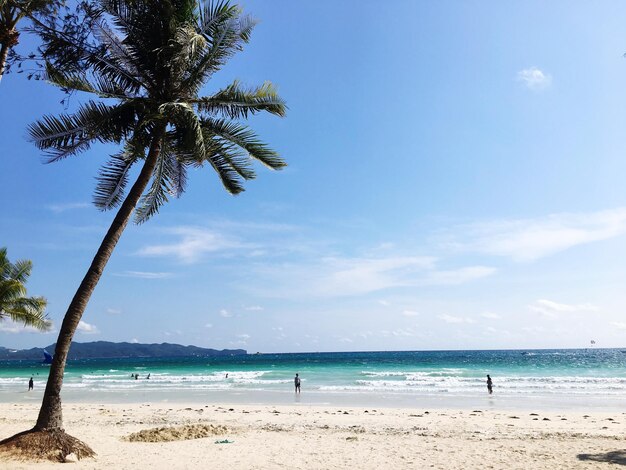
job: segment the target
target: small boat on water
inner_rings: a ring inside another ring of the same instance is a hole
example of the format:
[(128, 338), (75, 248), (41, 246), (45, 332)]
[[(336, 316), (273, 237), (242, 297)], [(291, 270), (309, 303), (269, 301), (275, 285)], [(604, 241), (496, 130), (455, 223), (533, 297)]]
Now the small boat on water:
[(48, 353), (46, 349), (43, 349), (44, 358), (43, 360), (43, 364), (51, 364), (53, 359), (53, 356), (49, 353)]

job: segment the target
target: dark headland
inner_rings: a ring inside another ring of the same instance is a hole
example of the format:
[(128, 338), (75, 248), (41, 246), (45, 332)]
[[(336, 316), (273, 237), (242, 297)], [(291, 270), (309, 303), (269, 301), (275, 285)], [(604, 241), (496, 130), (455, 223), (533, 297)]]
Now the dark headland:
[[(155, 357), (199, 357), (245, 355), (248, 351), (241, 349), (227, 349), (219, 350), (194, 346), (185, 346), (177, 344), (165, 343), (142, 344), (138, 343), (97, 341), (98, 342), (79, 343), (73, 342), (71, 346), (68, 360), (102, 358)], [(0, 360), (39, 360), (44, 357), (43, 350), (45, 349), (52, 354), (55, 349), (55, 343), (43, 348), (36, 348), (17, 350), (0, 347)]]

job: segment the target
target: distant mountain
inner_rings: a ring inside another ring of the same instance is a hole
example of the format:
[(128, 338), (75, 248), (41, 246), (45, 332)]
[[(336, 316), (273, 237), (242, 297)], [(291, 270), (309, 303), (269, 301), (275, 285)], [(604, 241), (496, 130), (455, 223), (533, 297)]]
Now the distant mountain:
[[(244, 355), (248, 352), (242, 349), (228, 349), (220, 350), (166, 343), (156, 344), (144, 344), (123, 342), (119, 343), (100, 341), (95, 342), (83, 343), (72, 342), (68, 358), (70, 360), (78, 359), (101, 358), (156, 357), (198, 357)], [(43, 348), (34, 348), (21, 350), (13, 350), (0, 347), (0, 360), (43, 360), (43, 349), (45, 349), (52, 354), (55, 349), (56, 343)]]

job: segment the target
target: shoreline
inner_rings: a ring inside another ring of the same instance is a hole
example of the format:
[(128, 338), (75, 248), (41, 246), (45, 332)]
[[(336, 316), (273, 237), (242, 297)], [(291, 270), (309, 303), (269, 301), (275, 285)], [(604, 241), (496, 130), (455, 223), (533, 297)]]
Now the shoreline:
[[(431, 468), (444, 469), (481, 468), (612, 468), (617, 459), (626, 457), (623, 447), (626, 413), (538, 411), (505, 410), (428, 408), (379, 408), (351, 406), (278, 405), (171, 403), (111, 404), (66, 402), (64, 406), (65, 426), (67, 431), (92, 446), (98, 455), (95, 460), (88, 459), (75, 464), (76, 468), (104, 469), (143, 466), (157, 468), (227, 468), (231, 469), (298, 468), (320, 469), (337, 468), (379, 469), (384, 468)], [(161, 427), (192, 426), (224, 428), (224, 433), (196, 439), (167, 442), (129, 442), (124, 438), (138, 431)], [(0, 439), (32, 427), (39, 407), (38, 403), (1, 403), (0, 408)], [(9, 460), (0, 455), (1, 466), (12, 470), (58, 468), (58, 464), (47, 462), (31, 463)], [(225, 438), (227, 444), (215, 443)]]
[[(144, 403), (165, 404), (187, 404), (202, 405), (220, 403), (228, 403), (240, 406), (337, 406), (375, 407), (399, 409), (409, 409), (426, 407), (440, 409), (468, 410), (478, 408), (496, 411), (516, 410), (521, 411), (544, 411), (565, 412), (594, 411), (606, 413), (626, 411), (626, 396), (600, 396), (555, 394), (551, 395), (499, 395), (496, 388), (495, 394), (457, 395), (436, 394), (424, 395), (403, 393), (323, 392), (305, 389), (302, 393), (297, 395), (292, 391), (245, 390), (241, 391), (229, 391), (195, 390), (191, 391), (169, 390), (154, 390), (146, 391), (134, 390), (125, 392), (113, 391), (86, 391), (78, 389), (65, 389), (62, 395), (63, 404), (80, 404), (101, 403), (135, 405)], [(43, 389), (39, 388), (32, 392), (24, 391), (4, 391), (0, 393), (0, 406), (14, 404), (41, 404)]]

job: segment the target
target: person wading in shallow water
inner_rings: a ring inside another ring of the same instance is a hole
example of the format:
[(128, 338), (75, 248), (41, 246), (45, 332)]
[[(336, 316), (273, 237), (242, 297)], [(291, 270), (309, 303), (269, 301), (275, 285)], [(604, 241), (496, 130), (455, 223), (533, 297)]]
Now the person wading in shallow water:
[(33, 377), (31, 377), (28, 383), (28, 389), (29, 391), (33, 390), (34, 386), (34, 384)]
[(487, 385), (488, 393), (491, 394), (493, 393), (493, 385), (492, 380), (490, 376), (491, 375), (487, 375)]
[(295, 391), (296, 393), (300, 393), (301, 389), (301, 381), (297, 372), (294, 379)]

